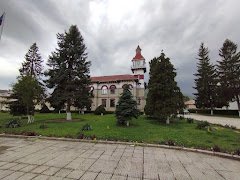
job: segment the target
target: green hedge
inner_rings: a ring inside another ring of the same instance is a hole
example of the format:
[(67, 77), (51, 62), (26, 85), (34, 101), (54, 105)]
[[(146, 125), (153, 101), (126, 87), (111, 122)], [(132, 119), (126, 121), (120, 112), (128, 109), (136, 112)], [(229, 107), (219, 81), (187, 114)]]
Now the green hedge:
[[(218, 115), (231, 115), (238, 116), (238, 110), (213, 110), (213, 114)], [(188, 109), (190, 113), (194, 113), (205, 114), (211, 114), (211, 110), (209, 109)]]

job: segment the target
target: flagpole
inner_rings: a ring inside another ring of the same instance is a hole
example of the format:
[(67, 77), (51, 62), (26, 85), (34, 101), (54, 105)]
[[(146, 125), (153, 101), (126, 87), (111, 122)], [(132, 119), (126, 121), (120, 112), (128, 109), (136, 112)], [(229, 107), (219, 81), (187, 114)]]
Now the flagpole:
[(4, 11), (3, 16), (2, 23), (1, 27), (2, 25), (1, 30), (0, 39), (1, 41), (1, 37), (2, 35), (3, 29), (5, 18), (6, 13)]

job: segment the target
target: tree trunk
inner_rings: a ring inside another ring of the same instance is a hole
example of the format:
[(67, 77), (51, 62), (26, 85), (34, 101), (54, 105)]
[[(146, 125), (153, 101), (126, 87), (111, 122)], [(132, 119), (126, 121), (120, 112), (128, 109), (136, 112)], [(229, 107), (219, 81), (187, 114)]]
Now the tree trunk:
[(238, 110), (239, 118), (240, 116), (240, 101), (239, 96), (237, 96), (237, 100)]
[(71, 106), (69, 100), (67, 103), (67, 109), (66, 110), (67, 116), (66, 120), (72, 120), (71, 114), (70, 107)]
[(29, 115), (27, 115), (28, 119), (27, 123), (31, 123), (31, 115), (27, 114)]
[(211, 117), (213, 114), (213, 108), (211, 108)]
[(170, 124), (169, 116), (168, 118), (167, 116), (166, 124)]

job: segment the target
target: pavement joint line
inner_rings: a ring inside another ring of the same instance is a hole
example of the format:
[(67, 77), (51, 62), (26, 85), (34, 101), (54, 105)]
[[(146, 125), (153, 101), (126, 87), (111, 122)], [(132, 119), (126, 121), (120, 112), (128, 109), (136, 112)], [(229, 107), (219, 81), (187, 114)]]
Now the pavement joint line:
[(236, 155), (228, 154), (227, 153), (215, 152), (207, 150), (198, 149), (182, 147), (178, 146), (172, 146), (156, 144), (142, 143), (126, 142), (118, 141), (114, 141), (96, 140), (91, 140), (79, 139), (61, 138), (52, 137), (38, 136), (28, 136), (20, 135), (4, 134), (0, 134), (0, 137), (15, 138), (24, 138), (22, 139), (34, 138), (46, 140), (66, 141), (73, 142), (79, 142), (92, 143), (96, 144), (98, 143), (105, 144), (109, 144), (128, 145), (132, 145), (144, 147), (149, 147), (162, 148), (169, 149), (180, 150), (184, 151), (200, 153), (209, 155), (221, 157), (231, 159), (240, 161), (240, 156)]
[(116, 165), (116, 166), (113, 171), (111, 178), (111, 180), (113, 176), (115, 171), (116, 171), (117, 167), (118, 167), (119, 163), (120, 162), (123, 155), (127, 147), (126, 145), (124, 149), (124, 150), (121, 155)]
[(187, 170), (186, 168), (178, 156), (176, 156), (180, 163), (183, 167), (191, 179), (193, 179), (190, 174)]

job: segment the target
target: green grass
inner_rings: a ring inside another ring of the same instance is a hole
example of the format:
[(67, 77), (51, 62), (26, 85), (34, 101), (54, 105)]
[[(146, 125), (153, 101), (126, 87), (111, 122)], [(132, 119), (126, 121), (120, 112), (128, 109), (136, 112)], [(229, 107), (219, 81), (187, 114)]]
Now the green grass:
[[(177, 121), (168, 125), (150, 120), (143, 116), (140, 117), (131, 121), (130, 127), (121, 127), (116, 125), (114, 114), (99, 116), (91, 114), (80, 115), (78, 114), (73, 114), (74, 121), (69, 122), (67, 121), (57, 122), (53, 119), (64, 119), (66, 114), (35, 114), (35, 122), (32, 124), (26, 124), (26, 120), (22, 120), (22, 127), (16, 128), (5, 128), (4, 125), (11, 117), (8, 113), (0, 113), (0, 126), (1, 124), (0, 133), (12, 133), (31, 132), (35, 132), (40, 135), (46, 136), (65, 137), (71, 137), (76, 138), (83, 125), (87, 123), (93, 127), (93, 130), (89, 131), (83, 131), (84, 135), (89, 136), (95, 135), (99, 139), (130, 141), (144, 142), (149, 143), (162, 143), (168, 140), (173, 140), (178, 145), (182, 146), (209, 149), (215, 145), (219, 146), (223, 151), (232, 152), (240, 148), (240, 131), (226, 128), (215, 125), (212, 126), (214, 130), (210, 132), (203, 130), (196, 129), (196, 122), (190, 124), (183, 120)], [(40, 129), (39, 126), (44, 123), (47, 125), (47, 129)]]

